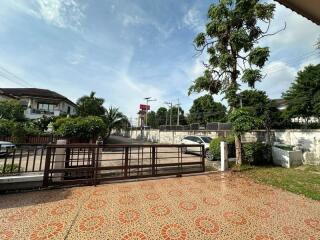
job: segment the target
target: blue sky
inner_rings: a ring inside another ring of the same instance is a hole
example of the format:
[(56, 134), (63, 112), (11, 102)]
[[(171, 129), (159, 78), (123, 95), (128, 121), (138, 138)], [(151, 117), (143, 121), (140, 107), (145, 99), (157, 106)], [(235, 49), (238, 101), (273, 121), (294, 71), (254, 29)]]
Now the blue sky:
[[(164, 105), (165, 100), (176, 102), (178, 98), (187, 112), (197, 95), (187, 96), (187, 90), (193, 80), (200, 75), (203, 70), (201, 62), (206, 56), (196, 58), (192, 43), (196, 33), (202, 30), (206, 19), (207, 7), (215, 1), (197, 0), (153, 0), (101, 0), (97, 1), (55, 0), (9, 0), (0, 2), (0, 87), (31, 87), (46, 88), (59, 92), (74, 101), (83, 95), (93, 91), (106, 100), (106, 106), (116, 106), (133, 119), (144, 97), (151, 96), (158, 100), (151, 105), (153, 109)], [(320, 27), (284, 7), (277, 4), (276, 14), (271, 29), (275, 30), (287, 23), (286, 30), (260, 43), (271, 47), (271, 57), (265, 68), (267, 75), (263, 82), (258, 84), (256, 88), (265, 90), (272, 98), (278, 98), (294, 79), (296, 72), (308, 64), (320, 62), (319, 54), (315, 52), (314, 45), (320, 34)], [(216, 96), (216, 100), (221, 101), (221, 96)]]

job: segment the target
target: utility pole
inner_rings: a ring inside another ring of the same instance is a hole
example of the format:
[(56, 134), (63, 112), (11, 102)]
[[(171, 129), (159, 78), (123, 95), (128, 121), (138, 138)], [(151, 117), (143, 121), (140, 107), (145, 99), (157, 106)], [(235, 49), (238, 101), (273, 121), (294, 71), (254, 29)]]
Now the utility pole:
[(172, 124), (172, 104), (173, 106), (172, 102), (165, 102), (165, 105), (166, 103), (169, 107), (170, 105), (170, 127)]
[(178, 101), (178, 104), (176, 105), (177, 107), (177, 126), (181, 125), (179, 123), (179, 119), (180, 111), (179, 113), (180, 109), (180, 105), (181, 105), (179, 101), (179, 97), (177, 101)]
[(143, 98), (146, 100), (146, 116), (145, 121), (146, 119), (145, 124), (146, 127), (147, 125), (147, 121), (148, 107), (149, 102), (154, 101), (156, 101), (156, 99), (150, 99), (153, 97), (147, 97)]

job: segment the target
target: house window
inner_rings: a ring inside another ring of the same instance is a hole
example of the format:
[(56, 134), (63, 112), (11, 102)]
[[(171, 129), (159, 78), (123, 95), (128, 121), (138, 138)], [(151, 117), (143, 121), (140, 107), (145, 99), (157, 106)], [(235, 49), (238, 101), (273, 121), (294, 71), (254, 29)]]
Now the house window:
[(38, 110), (40, 110), (50, 112), (54, 112), (54, 108), (57, 106), (54, 104), (42, 103), (38, 103)]
[(70, 106), (68, 106), (67, 110), (67, 114), (70, 114), (71, 110)]

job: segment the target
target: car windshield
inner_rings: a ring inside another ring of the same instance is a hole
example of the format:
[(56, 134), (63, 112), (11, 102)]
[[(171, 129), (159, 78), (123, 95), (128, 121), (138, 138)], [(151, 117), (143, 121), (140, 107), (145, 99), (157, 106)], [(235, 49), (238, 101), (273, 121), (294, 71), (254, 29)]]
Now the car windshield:
[(210, 143), (212, 140), (212, 138), (210, 137), (201, 137), (202, 140), (206, 143)]

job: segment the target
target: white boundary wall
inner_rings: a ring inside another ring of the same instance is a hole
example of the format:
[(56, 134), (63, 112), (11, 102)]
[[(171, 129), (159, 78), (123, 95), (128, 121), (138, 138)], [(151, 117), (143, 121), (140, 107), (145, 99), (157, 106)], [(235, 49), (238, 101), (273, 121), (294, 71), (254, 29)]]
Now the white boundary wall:
[[(274, 141), (289, 145), (298, 146), (302, 149), (303, 155), (303, 159), (304, 163), (309, 164), (320, 164), (320, 129), (313, 129), (307, 130), (294, 129), (292, 130), (276, 130), (272, 131), (272, 138)], [(191, 135), (204, 135), (209, 136), (213, 138), (220, 136), (226, 136), (230, 131), (199, 130), (191, 131), (161, 131), (157, 129), (152, 129), (150, 130), (145, 130), (143, 138), (151, 142), (163, 143), (170, 144), (176, 144), (180, 143), (182, 139), (186, 136)], [(242, 141), (246, 142), (265, 141), (266, 139), (265, 131), (261, 130), (262, 131), (256, 131), (249, 133), (247, 133), (242, 136)], [(128, 132), (122, 132), (121, 135), (135, 139), (142, 139), (142, 134), (141, 130), (133, 130)]]

